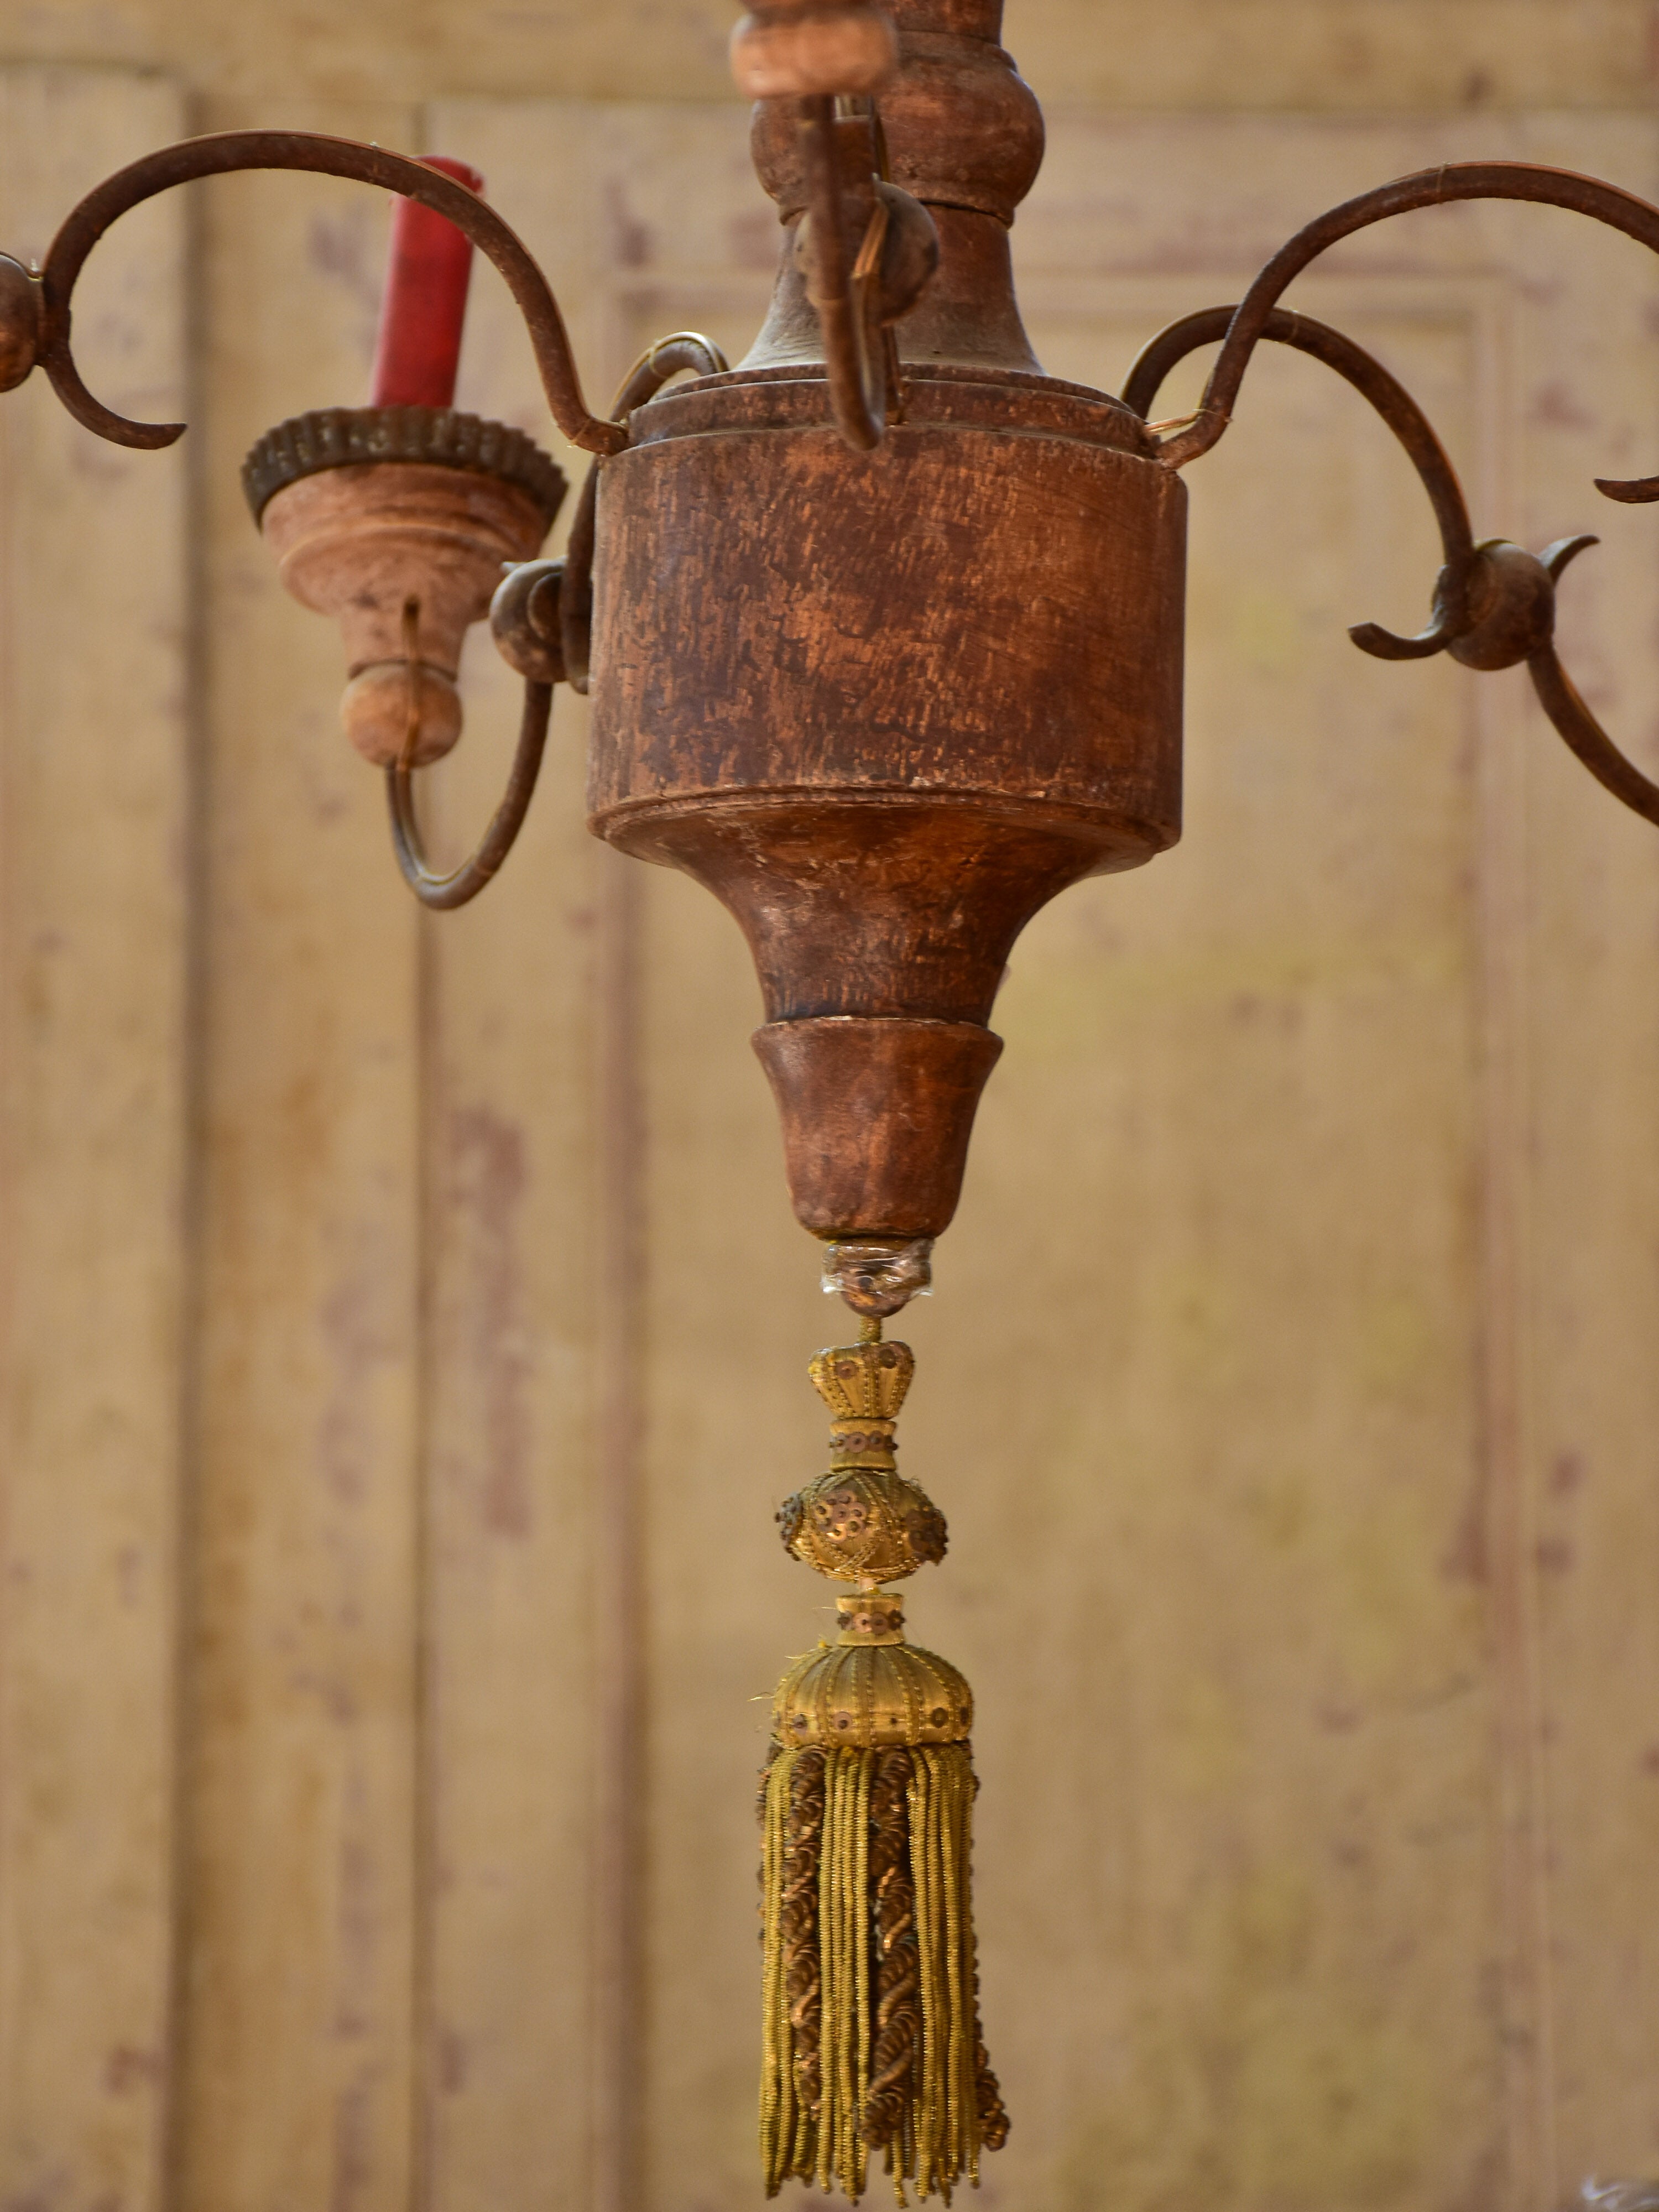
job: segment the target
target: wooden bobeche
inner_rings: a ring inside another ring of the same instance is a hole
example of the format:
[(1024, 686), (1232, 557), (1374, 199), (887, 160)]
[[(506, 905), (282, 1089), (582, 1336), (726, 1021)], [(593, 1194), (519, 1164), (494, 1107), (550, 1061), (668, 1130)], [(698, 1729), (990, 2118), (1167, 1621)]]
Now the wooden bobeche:
[(279, 426), (254, 447), (243, 469), (246, 493), (288, 590), (303, 605), (338, 621), (349, 672), (340, 713), (347, 738), (375, 766), (424, 766), (442, 757), (460, 738), (463, 717), (456, 682), (465, 632), (487, 613), (506, 565), (527, 562), (540, 549), (564, 495), (565, 478), (554, 463), (520, 433), (448, 410), (408, 407), (323, 410)]

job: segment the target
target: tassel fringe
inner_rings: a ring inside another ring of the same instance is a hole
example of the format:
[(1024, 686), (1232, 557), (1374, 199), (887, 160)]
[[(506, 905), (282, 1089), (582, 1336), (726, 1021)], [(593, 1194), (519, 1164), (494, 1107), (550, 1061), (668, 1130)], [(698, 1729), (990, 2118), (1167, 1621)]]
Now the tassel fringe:
[(768, 2197), (792, 2177), (842, 2191), (855, 2204), (866, 2189), (871, 2153), (881, 2153), (902, 2206), (908, 2182), (920, 2197), (950, 2197), (963, 2178), (977, 2185), (981, 2149), (1000, 2148), (1009, 2126), (979, 2028), (977, 1968), (969, 1899), (972, 1803), (976, 1787), (967, 1744), (957, 1742), (884, 1749), (814, 1746), (779, 1751), (763, 1779), (764, 2021), (760, 2132)]

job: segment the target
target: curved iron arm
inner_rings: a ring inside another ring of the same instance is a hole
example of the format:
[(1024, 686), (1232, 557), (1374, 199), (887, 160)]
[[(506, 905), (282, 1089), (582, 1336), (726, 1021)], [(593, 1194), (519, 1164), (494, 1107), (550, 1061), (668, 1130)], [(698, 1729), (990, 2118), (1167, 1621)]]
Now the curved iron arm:
[(76, 204), (55, 236), (42, 269), (42, 365), (67, 410), (85, 427), (113, 443), (153, 450), (172, 445), (186, 426), (134, 422), (105, 406), (88, 392), (70, 350), (71, 300), (76, 283), (92, 249), (120, 216), (168, 188), (208, 176), (250, 170), (302, 170), (374, 185), (416, 200), (447, 218), (488, 258), (505, 280), (525, 321), (550, 409), (561, 430), (578, 447), (599, 453), (615, 452), (627, 441), (624, 428), (592, 416), (585, 402), (568, 336), (551, 289), (527, 248), (496, 212), (466, 187), (412, 158), (354, 141), (300, 131), (248, 131), (212, 134), (162, 149), (113, 173)]
[[(1319, 253), (1364, 228), (1407, 211), (1457, 201), (1497, 198), (1559, 206), (1596, 220), (1659, 252), (1659, 208), (1620, 188), (1583, 174), (1533, 164), (1464, 161), (1413, 173), (1349, 200), (1316, 218), (1281, 247), (1251, 283), (1234, 317), (1194, 422), (1164, 442), (1160, 458), (1175, 469), (1211, 450), (1225, 431), (1247, 364), (1284, 289)], [(1597, 479), (1598, 488), (1611, 497), (1633, 502), (1659, 499), (1659, 477), (1626, 481)]]
[[(1418, 635), (1404, 639), (1373, 623), (1352, 626), (1348, 633), (1358, 646), (1382, 659), (1404, 659), (1430, 657), (1451, 643), (1467, 624), (1467, 581), (1474, 545), (1467, 506), (1454, 466), (1421, 408), (1395, 378), (1358, 343), (1331, 326), (1294, 313), (1273, 308), (1263, 321), (1260, 337), (1305, 352), (1336, 372), (1358, 390), (1393, 431), (1415, 466), (1432, 506), (1441, 536), (1444, 565), (1432, 623)], [(1189, 313), (1157, 335), (1137, 357), (1123, 388), (1123, 402), (1146, 419), (1164, 379), (1183, 357), (1224, 336), (1240, 311), (1233, 306)]]
[[(1604, 788), (1650, 823), (1659, 825), (1659, 786), (1639, 770), (1607, 736), (1559, 661), (1552, 641), (1547, 641), (1528, 657), (1528, 665), (1540, 702), (1564, 741)], [(1558, 542), (1540, 557), (1553, 584), (1575, 555), (1598, 541), (1581, 536)]]
[[(566, 678), (578, 693), (586, 693), (589, 675), (597, 491), (599, 463), (597, 459), (588, 468), (573, 517), (567, 544), (560, 600), (560, 629)], [(700, 333), (683, 331), (654, 343), (633, 366), (619, 388), (611, 410), (614, 420), (625, 428), (630, 412), (651, 400), (673, 376), (689, 369), (699, 376), (725, 374), (729, 365), (720, 349)]]
[(423, 905), (434, 909), (453, 909), (473, 899), (499, 870), (522, 826), (537, 782), (548, 734), (553, 687), (550, 683), (528, 680), (526, 684), (519, 738), (507, 788), (495, 814), (471, 855), (457, 868), (443, 875), (433, 872), (428, 862), (415, 811), (412, 769), (406, 757), (386, 769), (387, 794), (394, 848), (404, 878)]
[[(1349, 634), (1358, 646), (1385, 659), (1419, 659), (1445, 649), (1472, 667), (1492, 671), (1525, 661), (1540, 703), (1559, 735), (1606, 790), (1645, 819), (1659, 826), (1659, 787), (1633, 764), (1604, 732), (1564, 669), (1553, 644), (1556, 585), (1570, 561), (1598, 540), (1585, 534), (1559, 540), (1536, 558), (1500, 541), (1474, 544), (1463, 495), (1452, 464), (1421, 409), (1395, 378), (1352, 339), (1310, 319), (1273, 307), (1260, 319), (1255, 339), (1289, 344), (1321, 360), (1352, 384), (1389, 425), (1414, 463), (1436, 512), (1445, 560), (1436, 590), (1434, 621), (1415, 638), (1401, 639), (1372, 623), (1352, 626)], [(1169, 371), (1189, 353), (1236, 327), (1243, 310), (1223, 307), (1188, 314), (1155, 337), (1138, 357), (1124, 386), (1123, 401), (1145, 419)]]

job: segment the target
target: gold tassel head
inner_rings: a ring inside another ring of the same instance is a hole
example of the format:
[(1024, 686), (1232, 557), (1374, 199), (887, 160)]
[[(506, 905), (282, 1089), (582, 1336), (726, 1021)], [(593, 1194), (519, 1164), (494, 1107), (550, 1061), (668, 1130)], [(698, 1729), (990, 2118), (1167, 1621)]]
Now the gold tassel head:
[(910, 1747), (963, 1741), (972, 1730), (973, 1701), (969, 1684), (958, 1670), (933, 1653), (908, 1644), (903, 1639), (902, 1601), (895, 1593), (873, 1593), (837, 1600), (844, 1626), (838, 1640), (797, 1660), (782, 1680), (774, 1698), (774, 1731), (779, 1743), (793, 1747), (820, 1744), (856, 1748)]

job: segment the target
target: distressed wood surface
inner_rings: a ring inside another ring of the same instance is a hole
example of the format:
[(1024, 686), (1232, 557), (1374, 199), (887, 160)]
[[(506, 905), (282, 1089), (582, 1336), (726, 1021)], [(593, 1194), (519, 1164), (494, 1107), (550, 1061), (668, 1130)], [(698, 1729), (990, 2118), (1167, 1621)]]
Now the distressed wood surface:
[[(635, 1992), (625, 1849), (633, 1830), (632, 1551), (612, 1516), (632, 1500), (626, 1420), (635, 1252), (628, 1231), (626, 1072), (605, 1060), (601, 997), (620, 988), (609, 916), (623, 867), (582, 827), (586, 702), (560, 690), (538, 793), (523, 837), (487, 896), (426, 927), (427, 1490), (422, 1816), (428, 1876), (420, 1923), (425, 2203), (460, 2212), (492, 2212), (503, 2204), (603, 2203), (633, 2124), (614, 2054), (632, 2045)], [(554, 115), (552, 129), (526, 134), (515, 115), (487, 139), (489, 186), (574, 309), (573, 332), (597, 407), (617, 369), (598, 357), (586, 271), (592, 233), (561, 213), (582, 201), (587, 130)], [(520, 685), (479, 635), (461, 670), (470, 738), (431, 781), (434, 831), (458, 855), (493, 809), (511, 756)], [(544, 411), (526, 381), (523, 330), (499, 285), (477, 275), (459, 404), (548, 437)], [(550, 550), (562, 546), (587, 457), (556, 444), (573, 487)], [(428, 118), (428, 143), (464, 156), (471, 136)], [(617, 1765), (595, 1760), (601, 1741), (617, 1745)]]
[[(8, 510), (3, 858), (5, 1613), (0, 1620), (0, 2207), (202, 2207), (202, 2212), (735, 2212), (755, 2200), (752, 1778), (784, 1660), (824, 1632), (826, 1595), (782, 1554), (770, 1511), (822, 1449), (806, 1354), (840, 1331), (790, 1215), (765, 1080), (745, 1042), (762, 1011), (749, 953), (697, 885), (623, 860), (583, 835), (582, 710), (562, 696), (544, 792), (501, 880), (474, 910), (423, 921), (386, 852), (379, 783), (336, 728), (333, 629), (283, 598), (234, 483), (245, 444), (281, 416), (364, 388), (385, 210), (325, 183), (233, 180), (204, 193), (198, 468), (204, 722), (193, 842), (182, 830), (178, 463), (89, 448), (30, 391), (0, 410)], [(1433, 530), (1407, 465), (1353, 395), (1312, 363), (1276, 353), (1252, 367), (1237, 423), (1190, 478), (1189, 778), (1185, 842), (1134, 875), (1080, 885), (1016, 945), (993, 1024), (1009, 1041), (988, 1091), (936, 1297), (905, 1319), (921, 1361), (905, 1418), (908, 1460), (952, 1523), (949, 1562), (913, 1586), (916, 1637), (962, 1666), (976, 1691), (987, 2020), (1016, 2130), (981, 2203), (1092, 2212), (1225, 2198), (1245, 2211), (1551, 2212), (1586, 2173), (1659, 2168), (1654, 1800), (1659, 855), (1547, 730), (1517, 676), (1363, 659), (1348, 621), (1420, 617), (1435, 563)], [(1440, 210), (1353, 245), (1297, 290), (1309, 311), (1352, 329), (1424, 399), (1464, 468), (1480, 531), (1605, 538), (1564, 592), (1563, 644), (1586, 692), (1652, 767), (1654, 518), (1599, 501), (1592, 475), (1657, 466), (1652, 276), (1630, 244), (1543, 211)], [(1036, 351), (1053, 373), (1115, 382), (1146, 335), (1188, 308), (1236, 297), (1243, 277), (1308, 212), (1382, 176), (1467, 154), (1585, 166), (1651, 192), (1659, 137), (1643, 119), (1053, 118), (1048, 165), (1014, 233)], [(737, 108), (334, 105), (260, 117), (420, 143), (472, 161), (545, 259), (598, 406), (644, 343), (700, 325), (736, 356), (762, 313), (776, 254)], [(56, 212), (75, 161), (100, 168), (169, 128), (165, 94), (67, 81), (106, 122), (42, 132), (15, 104), (0, 179), (18, 206)], [(464, 669), (469, 736), (423, 793), (435, 844), (454, 851), (505, 772), (512, 699), (476, 644)], [(186, 893), (199, 951), (198, 1348), (181, 1369), (179, 1197)], [(480, 277), (459, 401), (542, 432), (526, 354), (492, 280)], [(165, 1568), (177, 1510), (182, 1372), (197, 1449), (181, 1595)], [(53, 647), (91, 558), (109, 611), (96, 653)], [(170, 1951), (168, 1808), (175, 1738), (183, 1744), (180, 1948)], [(177, 2182), (160, 2190), (161, 2090), (171, 2057)]]
[(955, 1214), (975, 1106), (999, 1046), (983, 1030), (1014, 939), (1039, 904), (1085, 873), (1135, 866), (1178, 836), (1186, 491), (1146, 453), (1128, 412), (1051, 394), (1026, 408), (1019, 387), (988, 369), (981, 385), (912, 376), (906, 417), (873, 455), (852, 453), (800, 404), (815, 385), (721, 386), (659, 402), (656, 431), (605, 465), (598, 505), (589, 794), (596, 829), (625, 852), (683, 867), (732, 911), (753, 951), (769, 1024), (755, 1038), (778, 1100), (796, 1218), (820, 1235), (937, 1237)]
[[(92, 446), (37, 383), (0, 413), (0, 2205), (160, 2212), (164, 2190), (172, 1984), (182, 1326), (184, 1317), (188, 720), (184, 463)], [(22, 258), (41, 255), (66, 205), (104, 173), (181, 128), (180, 102), (167, 87), (111, 73), (0, 70), (0, 233)], [(115, 405), (143, 414), (176, 414), (185, 383), (184, 217), (176, 206), (145, 212), (89, 271), (76, 325), (87, 376)]]
[[(237, 468), (253, 437), (290, 412), (366, 392), (386, 222), (380, 195), (325, 179), (251, 177), (217, 182), (204, 193), (205, 434), (201, 453), (205, 597), (203, 900), (204, 1216), (200, 1268), (200, 1483), (194, 1518), (186, 1938), (191, 1999), (182, 2027), (182, 2203), (210, 2212), (265, 2212), (299, 2204), (369, 2212), (407, 2203), (414, 2144), (412, 1986), (417, 1639), (421, 1045), (417, 913), (389, 872), (380, 782), (340, 735), (338, 635), (284, 597), (241, 499)], [(407, 113), (370, 108), (260, 118), (392, 141), (413, 135)]]

